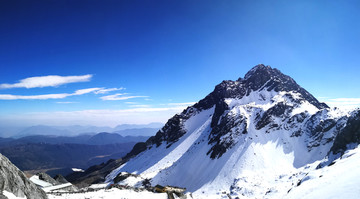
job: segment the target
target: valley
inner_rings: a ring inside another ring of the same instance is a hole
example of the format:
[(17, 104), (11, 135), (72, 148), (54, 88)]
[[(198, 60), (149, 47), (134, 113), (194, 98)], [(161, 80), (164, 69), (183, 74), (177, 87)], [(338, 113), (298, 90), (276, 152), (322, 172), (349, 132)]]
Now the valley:
[[(34, 135), (30, 135), (18, 138), (0, 138), (0, 153), (9, 158), (16, 166), (29, 175), (41, 172), (45, 172), (52, 176), (60, 174), (65, 176), (73, 172), (71, 168), (80, 168), (85, 169), (93, 165), (100, 164), (111, 159), (118, 159), (126, 155), (133, 147), (138, 142), (146, 141), (150, 136), (141, 136), (141, 131), (145, 135), (155, 134), (157, 128), (120, 129), (122, 128), (117, 126), (117, 132), (113, 133), (83, 133), (76, 136), (63, 136), (49, 135), (40, 130), (38, 131), (33, 131)], [(135, 134), (132, 137), (130, 133)], [(51, 129), (50, 127), (45, 129)]]

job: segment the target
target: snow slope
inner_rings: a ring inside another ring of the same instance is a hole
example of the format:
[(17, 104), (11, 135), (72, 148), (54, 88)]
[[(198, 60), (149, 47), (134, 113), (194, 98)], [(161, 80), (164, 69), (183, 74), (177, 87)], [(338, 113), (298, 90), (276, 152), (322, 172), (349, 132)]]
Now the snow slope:
[(342, 157), (343, 158), (337, 160), (334, 165), (325, 167), (321, 169), (309, 171), (306, 176), (302, 180), (302, 184), (292, 189), (286, 196), (288, 198), (306, 198), (310, 199), (327, 198), (327, 199), (334, 198), (360, 198), (360, 191), (359, 187), (360, 181), (360, 147), (352, 150), (347, 151)]

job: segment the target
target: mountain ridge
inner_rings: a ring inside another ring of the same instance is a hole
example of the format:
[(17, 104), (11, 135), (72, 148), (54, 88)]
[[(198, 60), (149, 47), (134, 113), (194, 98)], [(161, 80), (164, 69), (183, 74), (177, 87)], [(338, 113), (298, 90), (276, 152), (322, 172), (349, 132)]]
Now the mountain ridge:
[(19, 138), (28, 136), (33, 135), (42, 135), (55, 136), (59, 135), (68, 136), (76, 136), (84, 134), (89, 134), (103, 132), (107, 132), (123, 134), (124, 132), (124, 136), (132, 134), (129, 133), (134, 133), (137, 135), (141, 135), (141, 131), (146, 131), (144, 136), (153, 135), (152, 129), (155, 131), (164, 125), (161, 123), (150, 123), (148, 124), (127, 124), (117, 125), (116, 127), (98, 126), (91, 126), (87, 125), (85, 126), (79, 125), (59, 126), (41, 125), (37, 125), (26, 127), (13, 127), (9, 126), (9, 127), (0, 126), (0, 137), (13, 138)]

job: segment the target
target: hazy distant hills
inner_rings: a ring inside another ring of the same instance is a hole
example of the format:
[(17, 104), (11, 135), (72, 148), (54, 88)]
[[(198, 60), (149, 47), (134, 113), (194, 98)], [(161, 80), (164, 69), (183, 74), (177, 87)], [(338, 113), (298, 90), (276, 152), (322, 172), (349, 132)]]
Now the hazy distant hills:
[[(87, 168), (93, 165), (108, 161), (108, 160), (121, 158), (129, 152), (137, 142), (145, 142), (150, 136), (155, 135), (159, 128), (147, 128), (150, 127), (155, 127), (160, 124), (155, 123), (147, 125), (120, 125), (114, 128), (105, 127), (73, 126), (62, 127), (42, 126), (32, 126), (21, 131), (15, 136), (7, 138), (0, 138), (0, 152), (7, 157), (18, 167), (22, 170), (35, 173), (39, 170), (45, 171), (51, 175), (59, 174), (66, 175), (71, 172), (71, 168)], [(114, 133), (103, 132), (93, 133), (100, 130), (104, 130), (107, 128), (111, 129)], [(90, 131), (87, 133), (83, 132)]]
[(11, 146), (25, 144), (41, 143), (50, 144), (66, 144), (64, 143), (73, 144), (99, 145), (113, 144), (118, 143), (139, 142), (144, 141), (150, 136), (123, 136), (119, 134), (115, 133), (108, 133), (102, 132), (104, 133), (92, 134), (84, 134), (72, 137), (64, 136), (34, 135), (23, 137), (17, 139), (13, 138), (0, 138), (0, 148), (6, 146)]
[(68, 130), (63, 129), (59, 129), (55, 127), (40, 125), (36, 126), (32, 126), (25, 129), (21, 131), (13, 136), (11, 137), (22, 137), (30, 135), (58, 135), (73, 136), (77, 134), (73, 132)]
[(72, 172), (70, 168), (87, 168), (95, 164), (99, 164), (107, 161), (111, 159), (117, 159), (122, 157), (128, 153), (137, 142), (142, 142), (148, 139), (150, 136), (122, 136), (116, 133), (100, 133), (96, 134), (85, 134), (71, 137), (65, 136), (41, 135), (34, 135), (18, 138), (0, 138), (0, 153), (9, 158), (16, 166), (22, 170), (35, 173), (41, 170), (46, 172), (51, 175), (59, 174), (66, 175)]
[[(76, 136), (82, 134), (87, 134), (91, 133), (93, 134), (103, 132), (116, 132), (121, 135), (126, 136), (130, 135), (139, 136), (150, 136), (155, 135), (156, 131), (160, 129), (164, 125), (161, 123), (152, 123), (143, 125), (131, 124), (125, 124), (119, 125), (113, 128), (105, 126), (104, 127), (92, 126), (70, 125), (72, 126), (57, 126), (39, 125), (27, 127), (0, 127), (0, 137), (13, 137), (17, 138), (32, 135), (44, 135), (67, 136)], [(140, 130), (134, 130), (136, 129), (142, 129)]]
[[(20, 169), (25, 171), (34, 170), (39, 170), (43, 169), (51, 172), (48, 174), (57, 174), (59, 173), (65, 175), (71, 172), (71, 168), (87, 168), (93, 165), (108, 161), (110, 159), (117, 159), (123, 156), (134, 146), (135, 142), (130, 142), (126, 143), (122, 143), (102, 145), (69, 144), (71, 143), (59, 144), (32, 143), (10, 146), (0, 148), (0, 153), (6, 156), (14, 164)], [(55, 169), (58, 170), (56, 173), (50, 171)]]
[(112, 133), (116, 133), (119, 134), (123, 136), (154, 136), (159, 129), (160, 128), (130, 128), (132, 129), (127, 129), (115, 131)]
[(153, 122), (155, 123), (144, 124), (146, 125), (138, 124), (125, 124), (119, 125), (114, 128), (114, 131), (119, 131), (129, 129), (136, 129), (151, 128), (155, 128), (160, 129), (165, 124), (161, 123), (159, 123)]

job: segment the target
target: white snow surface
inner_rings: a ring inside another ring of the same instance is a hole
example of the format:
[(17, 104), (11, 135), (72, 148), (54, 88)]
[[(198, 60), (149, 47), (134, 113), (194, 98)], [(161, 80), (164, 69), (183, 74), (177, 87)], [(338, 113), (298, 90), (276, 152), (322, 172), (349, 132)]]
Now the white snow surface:
[[(331, 146), (331, 142), (327, 143), (321, 143), (320, 147), (308, 147), (312, 144), (309, 136), (305, 133), (298, 137), (293, 137), (291, 129), (300, 129), (311, 115), (318, 113), (322, 114), (324, 119), (333, 118), (340, 118), (346, 114), (336, 109), (329, 109), (321, 112), (309, 102), (302, 100), (300, 104), (294, 103), (291, 99), (299, 99), (299, 94), (292, 92), (278, 92), (261, 90), (252, 92), (241, 99), (225, 99), (230, 109), (228, 113), (235, 118), (241, 117), (246, 119), (247, 133), (242, 135), (227, 134), (221, 137), (221, 141), (233, 140), (233, 146), (229, 149), (220, 158), (212, 160), (207, 154), (212, 146), (208, 144), (214, 107), (210, 109), (199, 112), (184, 122), (186, 134), (168, 148), (163, 144), (158, 147), (154, 146), (150, 149), (143, 152), (109, 174), (106, 178), (106, 183), (113, 183), (112, 180), (121, 172), (137, 173), (140, 177), (130, 177), (119, 184), (134, 186), (140, 186), (143, 179), (149, 178), (153, 187), (157, 184), (184, 187), (196, 198), (227, 198), (227, 193), (233, 197), (260, 198), (320, 198), (315, 193), (323, 194), (329, 189), (326, 185), (326, 180), (333, 180), (333, 189), (328, 191), (333, 193), (330, 198), (340, 194), (335, 188), (337, 181), (334, 177), (340, 175), (344, 181), (344, 189), (360, 182), (359, 178), (353, 178), (346, 167), (357, 168), (348, 164), (357, 160), (339, 162), (339, 171), (333, 166), (315, 171), (316, 166), (324, 159)], [(255, 128), (255, 117), (279, 103), (279, 101), (294, 107), (288, 117), (303, 113), (307, 116), (305, 121), (296, 123), (295, 127), (286, 127), (287, 123), (278, 118), (273, 121), (282, 125), (278, 128), (265, 127), (259, 130)], [(357, 192), (352, 195), (348, 194), (349, 198), (358, 198), (360, 194)], [(295, 186), (301, 179), (307, 179), (299, 187)], [(325, 136), (331, 136), (334, 131), (333, 127)], [(340, 171), (350, 174), (341, 176)], [(321, 171), (324, 171), (323, 177), (319, 177)], [(354, 164), (359, 166), (360, 158), (358, 162)], [(230, 132), (236, 132), (235, 128)], [(320, 188), (321, 182), (324, 187)], [(319, 189), (310, 188), (313, 186)], [(347, 179), (351, 180), (345, 183)]]
[(66, 183), (58, 185), (57, 185), (46, 187), (43, 188), (43, 189), (46, 193), (54, 191), (56, 191), (63, 188), (72, 186), (72, 184), (70, 183)]
[(167, 197), (166, 193), (153, 193), (148, 191), (144, 191), (138, 192), (131, 190), (122, 190), (114, 188), (112, 189), (102, 189), (97, 191), (81, 193), (64, 193), (60, 195), (50, 194), (48, 194), (48, 198), (51, 199), (113, 199), (115, 198), (124, 199), (167, 199)]
[(26, 197), (18, 197), (16, 196), (12, 193), (5, 190), (3, 190), (3, 195), (4, 195), (9, 199), (26, 199)]
[(85, 172), (83, 169), (73, 168), (72, 167), (72, 171), (75, 172)]
[(109, 185), (107, 183), (104, 183), (100, 184), (93, 184), (87, 188), (96, 189), (100, 189), (105, 188)]
[(301, 185), (292, 189), (286, 196), (288, 198), (302, 198), (313, 199), (324, 198), (331, 199), (344, 198), (351, 199), (360, 198), (360, 191), (359, 187), (360, 181), (360, 147), (352, 150), (347, 151), (342, 157), (343, 158), (337, 160), (334, 165), (325, 167), (321, 169), (309, 171), (306, 176), (302, 180)]
[(34, 175), (28, 179), (37, 185), (43, 188), (45, 187), (49, 187), (53, 185), (52, 184), (38, 178), (40, 177), (37, 175)]

